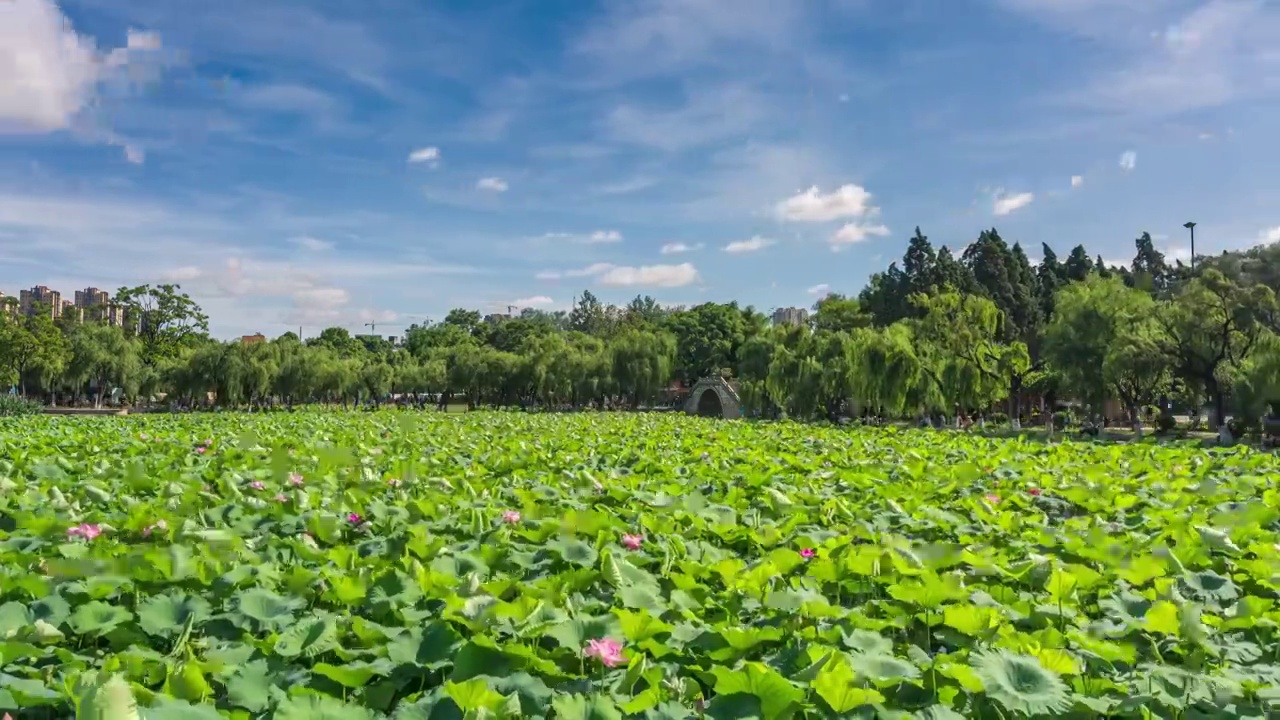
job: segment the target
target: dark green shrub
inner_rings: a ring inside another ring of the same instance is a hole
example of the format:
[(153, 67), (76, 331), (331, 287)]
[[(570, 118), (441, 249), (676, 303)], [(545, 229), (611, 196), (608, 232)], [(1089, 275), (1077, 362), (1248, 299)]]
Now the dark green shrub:
[(1053, 414), (1053, 426), (1056, 431), (1062, 431), (1072, 424), (1072, 416), (1070, 412), (1066, 411), (1058, 411)]
[(1242, 438), (1249, 434), (1253, 434), (1257, 430), (1258, 426), (1257, 421), (1249, 418), (1236, 416), (1227, 421), (1227, 427), (1233, 438)]
[(1009, 416), (1005, 413), (999, 411), (988, 416), (987, 421), (992, 424), (997, 425), (1008, 425), (1010, 421)]
[(4, 394), (0, 396), (0, 417), (9, 417), (24, 416), (40, 414), (43, 410), (43, 404), (37, 401), (27, 399), (17, 395)]
[(1159, 414), (1155, 421), (1155, 427), (1158, 434), (1167, 434), (1173, 431), (1176, 427), (1176, 419), (1170, 414)]

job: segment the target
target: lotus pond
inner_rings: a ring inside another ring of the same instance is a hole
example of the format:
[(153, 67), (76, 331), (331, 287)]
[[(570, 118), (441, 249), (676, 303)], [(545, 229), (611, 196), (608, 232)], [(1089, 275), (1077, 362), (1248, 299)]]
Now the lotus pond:
[(0, 423), (0, 706), (22, 717), (222, 718), (449, 720), (504, 716), (609, 719), (853, 717), (944, 719), (1033, 717), (1264, 718), (1280, 695), (1278, 460), (1267, 454), (1155, 445), (1043, 444), (938, 432), (716, 422), (683, 416), (349, 413), (290, 414), (27, 419)]

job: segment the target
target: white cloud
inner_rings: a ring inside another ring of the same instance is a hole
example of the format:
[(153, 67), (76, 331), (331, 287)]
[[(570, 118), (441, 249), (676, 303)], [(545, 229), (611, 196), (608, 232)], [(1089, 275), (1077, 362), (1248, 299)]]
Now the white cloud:
[(125, 143), (123, 147), (127, 161), (133, 164), (144, 164), (146, 155), (145, 151), (137, 145)]
[(700, 243), (692, 246), (682, 242), (665, 243), (660, 250), (660, 254), (666, 255), (681, 254), (695, 251), (700, 249), (704, 246)]
[(612, 287), (624, 287), (641, 286), (671, 288), (685, 286), (697, 281), (699, 277), (697, 270), (690, 262), (677, 265), (658, 265), (635, 267), (624, 266), (614, 267), (597, 277), (597, 281), (601, 286)]
[(1229, 0), (1119, 2), (1108, 0), (998, 0), (1004, 4), (1029, 13), (1059, 29), (1087, 38), (1089, 45), (1098, 48), (1096, 63), (1082, 57), (1081, 64), (1099, 68), (1077, 92), (1053, 87), (1054, 101), (1143, 118), (1158, 118), (1225, 106), (1239, 100), (1261, 99), (1274, 94), (1276, 86), (1272, 81), (1278, 58), (1273, 49), (1280, 18), (1273, 3)]
[(160, 276), (162, 280), (170, 282), (182, 282), (196, 279), (202, 276), (202, 271), (199, 267), (193, 266), (182, 266), (162, 272)]
[(609, 244), (622, 242), (624, 235), (619, 230), (597, 230), (589, 233), (549, 232), (535, 238), (530, 238), (534, 241), (565, 241), (583, 244)]
[(745, 135), (764, 118), (769, 108), (768, 102), (754, 90), (744, 85), (728, 84), (712, 86), (689, 94), (684, 103), (674, 107), (655, 108), (624, 105), (615, 108), (606, 119), (610, 135), (620, 141), (664, 151), (676, 152)]
[(248, 108), (272, 113), (322, 116), (334, 113), (339, 106), (338, 101), (331, 95), (304, 85), (289, 83), (270, 83), (250, 86), (242, 89), (233, 96), (235, 102)]
[(847, 223), (834, 233), (828, 242), (834, 251), (849, 245), (860, 243), (872, 236), (886, 236), (890, 234), (889, 229), (882, 224), (866, 225), (855, 223)]
[(830, 285), (825, 283), (821, 283), (808, 288), (807, 293), (815, 296), (824, 297), (830, 294)]
[(784, 220), (800, 222), (824, 222), (845, 218), (857, 218), (876, 214), (879, 210), (870, 204), (872, 195), (859, 185), (845, 184), (829, 194), (823, 194), (816, 185), (778, 204), (777, 213)]
[(993, 201), (993, 207), (992, 211), (995, 216), (1007, 216), (1013, 212), (1029, 205), (1034, 201), (1035, 197), (1033, 193), (1027, 192), (1012, 194), (1008, 194), (1003, 191), (996, 191)]
[(681, 287), (692, 283), (700, 279), (697, 270), (690, 262), (677, 265), (657, 265), (636, 267), (630, 266), (620, 266), (609, 263), (596, 263), (584, 268), (561, 271), (544, 271), (537, 274), (537, 279), (544, 280), (591, 277), (597, 285), (608, 287), (648, 286), (653, 287)]
[(722, 248), (724, 252), (735, 254), (745, 254), (759, 251), (774, 244), (773, 240), (757, 236), (747, 240), (730, 242)]
[(92, 40), (78, 35), (54, 3), (48, 0), (11, 0), (0, 4), (0, 126), (12, 124), (20, 131), (47, 132), (68, 128), (74, 117), (93, 99), (102, 69), (101, 61)]
[(432, 146), (415, 150), (408, 155), (408, 162), (413, 163), (427, 163), (434, 168), (439, 162), (441, 155), (439, 148)]
[(1077, 188), (1082, 186), (1084, 182), (1083, 176), (1077, 175), (1072, 175), (1070, 182), (1072, 188)]
[(508, 183), (501, 178), (495, 177), (486, 177), (478, 181), (476, 185), (477, 189), (495, 192), (504, 192), (508, 190)]
[(127, 32), (127, 48), (133, 50), (159, 50), (162, 46), (160, 35), (156, 33), (147, 31), (142, 31), (131, 28)]
[(554, 304), (554, 300), (548, 296), (538, 295), (514, 300), (509, 304), (518, 308), (545, 306)]
[(1131, 151), (1125, 151), (1120, 157), (1118, 163), (1119, 166), (1123, 171), (1128, 172), (1134, 170), (1136, 166), (1137, 155), (1135, 151), (1129, 150)]
[(587, 242), (595, 244), (602, 243), (614, 243), (622, 241), (623, 237), (619, 231), (615, 230), (597, 230), (590, 235)]
[(1266, 229), (1259, 233), (1259, 242), (1269, 244), (1280, 242), (1280, 226), (1270, 228)]
[(311, 287), (297, 290), (292, 294), (292, 298), (296, 304), (323, 310), (333, 309), (350, 303), (350, 293), (345, 289), (334, 287)]
[(609, 263), (595, 263), (584, 268), (561, 271), (550, 270), (542, 271), (536, 274), (535, 278), (541, 280), (556, 280), (564, 278), (578, 278), (599, 275), (617, 267)]
[(299, 237), (291, 238), (290, 242), (305, 250), (313, 252), (321, 252), (333, 249), (335, 243), (309, 236), (301, 236)]
[[(129, 30), (126, 47), (100, 54), (92, 39), (78, 34), (52, 0), (7, 0), (0, 3), (0, 132), (43, 133), (71, 128), (79, 115), (93, 104), (100, 84), (123, 71), (130, 80), (138, 80), (145, 68), (135, 62), (140, 56), (161, 49), (160, 36), (154, 33)], [(141, 155), (125, 146), (130, 162)]]

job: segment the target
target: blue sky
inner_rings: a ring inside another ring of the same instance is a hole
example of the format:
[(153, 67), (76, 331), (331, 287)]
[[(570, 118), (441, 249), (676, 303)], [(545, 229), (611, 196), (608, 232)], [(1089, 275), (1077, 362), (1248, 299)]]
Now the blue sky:
[(1280, 240), (1280, 50), (1280, 6), (1263, 0), (460, 0), (10, 0), (0, 3), (0, 290), (10, 294), (38, 282), (63, 290), (176, 280), (206, 308), (218, 336), (382, 322), (386, 332), (461, 305), (493, 312), (510, 305), (565, 309), (584, 287), (615, 303), (641, 293), (680, 305), (734, 299), (763, 308), (810, 304), (822, 291), (854, 292), (901, 252), (917, 224), (936, 243), (960, 249), (991, 225), (1038, 257), (1044, 241), (1063, 255), (1078, 242), (1113, 262), (1132, 258), (1134, 236), (1147, 229), (1174, 258), (1188, 254), (1182, 222), (1196, 220), (1199, 253)]

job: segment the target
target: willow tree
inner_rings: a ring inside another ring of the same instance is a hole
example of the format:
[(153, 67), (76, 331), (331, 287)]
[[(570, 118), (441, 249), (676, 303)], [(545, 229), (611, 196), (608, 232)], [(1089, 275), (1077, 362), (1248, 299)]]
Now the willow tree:
[(1009, 391), (1009, 353), (1026, 352), (1021, 341), (1003, 345), (999, 340), (1003, 331), (1004, 315), (991, 300), (981, 296), (947, 291), (932, 296), (914, 295), (912, 301), (924, 314), (913, 322), (922, 372), (934, 385), (938, 394), (954, 406), (986, 408), (1006, 397)]
[(856, 367), (852, 380), (853, 397), (860, 406), (890, 417), (900, 417), (920, 410), (918, 392), (921, 388), (922, 368), (920, 359), (916, 354), (912, 332), (908, 324), (899, 322), (880, 330), (863, 329), (853, 332), (852, 339), (855, 347)]

